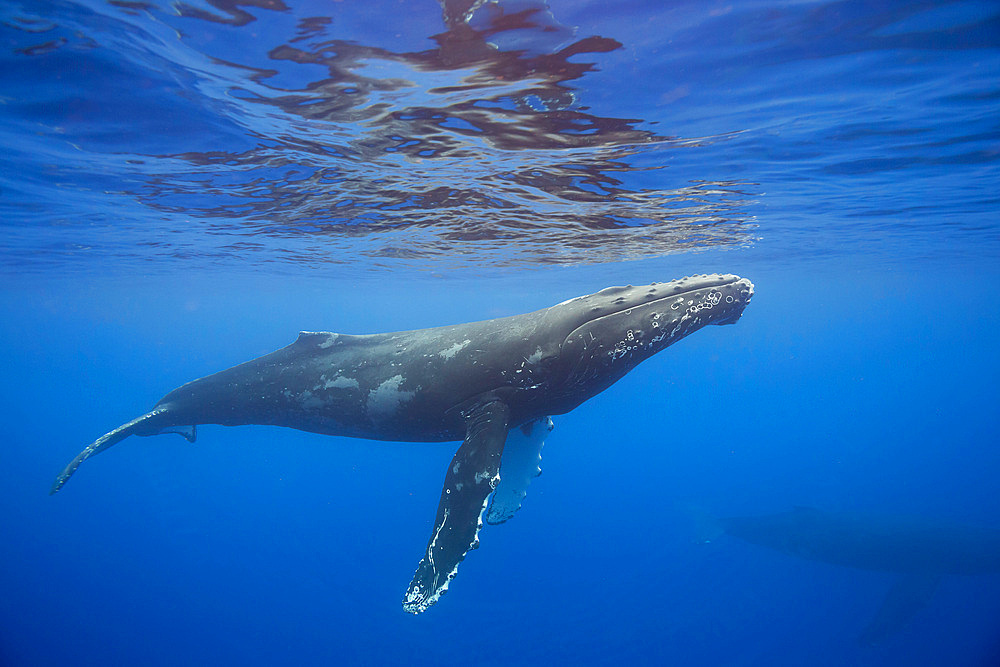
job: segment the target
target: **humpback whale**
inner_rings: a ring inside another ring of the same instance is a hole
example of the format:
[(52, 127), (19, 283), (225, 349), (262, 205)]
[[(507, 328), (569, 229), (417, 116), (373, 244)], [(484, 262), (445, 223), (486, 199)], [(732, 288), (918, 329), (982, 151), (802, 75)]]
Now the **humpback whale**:
[(734, 275), (712, 274), (641, 286), (612, 287), (530, 313), (472, 323), (401, 332), (360, 335), (303, 331), (290, 346), (178, 387), (164, 396), (150, 411), (96, 439), (57, 476), (50, 493), (56, 493), (85, 460), (132, 435), (180, 434), (194, 443), (198, 425), (278, 425), (322, 434), (405, 442), (463, 441), (447, 469), (432, 534), (402, 603), (406, 612), (420, 613), (436, 602), (448, 586), (467, 553), (478, 546), (482, 519), (491, 494), (495, 496), (486, 520), (497, 524), (510, 518), (520, 505), (528, 483), (538, 472), (539, 452), (551, 425), (550, 415), (564, 414), (615, 383), (642, 361), (706, 325), (736, 323), (753, 295), (752, 282)]
[(874, 645), (903, 629), (930, 600), (941, 578), (946, 575), (973, 575), (1000, 573), (1000, 530), (961, 525), (919, 518), (858, 513), (833, 513), (805, 507), (796, 507), (792, 511), (769, 515), (707, 519), (714, 524), (714, 530), (702, 537), (709, 542), (711, 534), (724, 533), (751, 543), (804, 559), (859, 569), (894, 573), (900, 576), (890, 589), (881, 607), (858, 639), (861, 644)]

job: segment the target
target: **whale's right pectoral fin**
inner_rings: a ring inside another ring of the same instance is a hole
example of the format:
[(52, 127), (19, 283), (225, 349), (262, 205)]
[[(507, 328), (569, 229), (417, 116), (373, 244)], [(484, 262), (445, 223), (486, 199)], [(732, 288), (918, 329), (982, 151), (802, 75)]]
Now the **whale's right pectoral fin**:
[(482, 516), (489, 497), (498, 483), (501, 458), (507, 436), (509, 409), (501, 400), (492, 399), (477, 405), (469, 414), (465, 439), (449, 465), (432, 533), (424, 556), (418, 566), (403, 601), (403, 609), (414, 614), (421, 613), (436, 602), (455, 576), (459, 565), (469, 551), (478, 547), (478, 532), (482, 525)]
[(544, 417), (510, 430), (504, 448), (501, 465), (500, 483), (493, 495), (486, 517), (486, 522), (492, 525), (503, 523), (514, 516), (526, 496), (528, 487), (532, 480), (541, 474), (541, 453), (546, 438), (553, 428), (553, 423), (550, 417)]

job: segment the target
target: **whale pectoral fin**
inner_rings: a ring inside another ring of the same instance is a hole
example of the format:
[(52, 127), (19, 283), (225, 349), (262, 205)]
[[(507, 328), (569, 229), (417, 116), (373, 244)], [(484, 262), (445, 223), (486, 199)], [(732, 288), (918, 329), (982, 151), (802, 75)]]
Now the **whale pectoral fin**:
[(486, 517), (487, 524), (495, 525), (508, 521), (520, 508), (523, 500), (526, 496), (528, 484), (541, 474), (540, 462), (542, 449), (546, 438), (553, 428), (553, 423), (550, 417), (544, 417), (511, 430), (508, 434), (501, 462), (500, 482), (492, 498)]
[(421, 613), (436, 602), (456, 575), (458, 566), (470, 550), (478, 547), (478, 535), (487, 500), (498, 483), (501, 458), (507, 436), (509, 409), (501, 400), (491, 400), (476, 407), (470, 414), (465, 439), (449, 465), (440, 499), (434, 526), (426, 551), (417, 568), (403, 601), (403, 609), (414, 614)]
[(165, 427), (154, 433), (146, 434), (136, 434), (139, 435), (158, 435), (170, 433), (174, 433), (182, 436), (190, 443), (195, 443), (197, 436), (197, 429), (196, 425), (180, 425)]
[[(64, 469), (57, 477), (50, 490), (50, 495), (59, 491), (62, 487), (85, 460), (107, 449), (131, 435), (144, 435), (149, 434), (153, 424), (162, 417), (164, 411), (154, 410), (120, 426), (112, 431), (102, 436), (78, 454)], [(194, 426), (190, 428), (190, 438), (182, 432), (192, 443), (195, 436)], [(151, 433), (157, 433), (154, 429)]]
[(916, 573), (903, 576), (891, 587), (876, 615), (859, 637), (859, 643), (868, 646), (875, 645), (906, 627), (918, 612), (928, 604), (940, 581), (942, 575), (927, 573)]

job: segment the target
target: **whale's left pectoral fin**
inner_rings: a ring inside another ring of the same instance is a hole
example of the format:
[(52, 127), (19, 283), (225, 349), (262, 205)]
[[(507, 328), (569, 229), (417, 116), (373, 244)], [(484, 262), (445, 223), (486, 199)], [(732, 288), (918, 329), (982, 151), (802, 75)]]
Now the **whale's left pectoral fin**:
[(434, 526), (425, 554), (418, 566), (403, 601), (404, 610), (415, 614), (421, 613), (436, 602), (455, 576), (459, 565), (469, 551), (478, 547), (478, 532), (482, 525), (482, 517), (488, 499), (499, 481), (500, 463), (507, 434), (509, 410), (505, 403), (495, 399), (484, 402), (473, 409), (469, 415), (465, 440), (450, 463), (445, 479)]
[(927, 605), (939, 584), (941, 575), (933, 573), (915, 573), (905, 575), (892, 586), (876, 615), (859, 637), (859, 644), (867, 646), (873, 646), (904, 629), (919, 611)]

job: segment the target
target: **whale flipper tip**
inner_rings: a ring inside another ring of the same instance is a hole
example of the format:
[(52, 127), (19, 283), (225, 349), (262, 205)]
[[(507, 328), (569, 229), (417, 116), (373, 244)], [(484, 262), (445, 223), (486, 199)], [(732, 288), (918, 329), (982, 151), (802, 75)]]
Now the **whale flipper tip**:
[[(84, 449), (70, 462), (56, 478), (50, 489), (49, 495), (53, 495), (61, 489), (84, 461), (94, 455), (103, 451), (131, 435), (135, 434), (141, 430), (148, 431), (150, 420), (165, 414), (165, 410), (153, 410), (103, 435)], [(194, 442), (195, 434), (193, 425), (189, 433), (181, 432), (190, 442)], [(147, 433), (138, 433), (142, 435)]]

